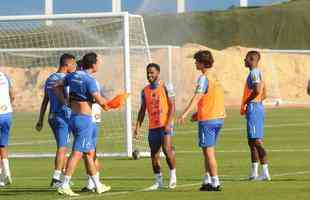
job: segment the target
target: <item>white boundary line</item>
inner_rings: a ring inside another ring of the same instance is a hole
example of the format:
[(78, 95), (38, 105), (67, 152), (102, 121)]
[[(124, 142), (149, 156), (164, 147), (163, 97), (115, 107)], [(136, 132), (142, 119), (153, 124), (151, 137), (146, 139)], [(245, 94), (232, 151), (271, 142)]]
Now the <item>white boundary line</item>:
[[(291, 123), (281, 124), (277, 124), (265, 125), (264, 128), (272, 128), (289, 127), (296, 127), (307, 126), (309, 125), (310, 127), (310, 122), (304, 122), (302, 123)], [(223, 128), (221, 131), (221, 132), (225, 132), (238, 131), (246, 130), (246, 127), (234, 127), (230, 128)], [(178, 134), (195, 133), (198, 131), (196, 130), (187, 130), (189, 131), (183, 130), (185, 131), (181, 130), (183, 131), (176, 131), (176, 137)], [(225, 123), (224, 126), (225, 127)]]

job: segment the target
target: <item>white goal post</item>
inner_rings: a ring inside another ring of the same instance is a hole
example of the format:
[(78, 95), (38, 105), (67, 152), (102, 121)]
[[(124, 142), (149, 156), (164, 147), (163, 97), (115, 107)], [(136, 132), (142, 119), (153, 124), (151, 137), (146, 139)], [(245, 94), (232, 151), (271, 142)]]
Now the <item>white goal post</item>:
[[(99, 151), (99, 155), (108, 156), (124, 156), (128, 157), (132, 156), (133, 149), (140, 145), (141, 154), (147, 153), (147, 145), (146, 136), (137, 144), (133, 144), (132, 134), (133, 128), (133, 120), (135, 120), (140, 98), (139, 94), (146, 82), (145, 75), (145, 67), (147, 63), (151, 62), (151, 56), (143, 20), (141, 16), (137, 15), (133, 15), (126, 12), (118, 13), (89, 13), (67, 14), (43, 15), (8, 16), (0, 16), (0, 70), (4, 70), (14, 80), (18, 76), (20, 80), (22, 75), (16, 75), (13, 73), (30, 74), (37, 73), (37, 81), (25, 76), (21, 83), (16, 86), (22, 98), (18, 98), (15, 108), (17, 117), (26, 115), (24, 113), (37, 113), (42, 96), (42, 84), (49, 73), (44, 73), (46, 67), (53, 67), (53, 72), (58, 63), (59, 56), (63, 53), (71, 53), (79, 58), (87, 52), (93, 51), (104, 55), (105, 61), (109, 67), (103, 67), (103, 71), (98, 73), (99, 78), (103, 79), (103, 86), (106, 82), (114, 93), (120, 90), (126, 91), (132, 95), (126, 100), (125, 108), (120, 113), (116, 112), (106, 116), (107, 120), (116, 127), (110, 127), (104, 116), (103, 118), (104, 128), (111, 140), (117, 140), (115, 143), (107, 141), (104, 135), (102, 140), (110, 145), (112, 150), (103, 148), (104, 153)], [(53, 156), (53, 144), (50, 144), (50, 149), (43, 151), (28, 150), (27, 152), (21, 152), (13, 148), (11, 152), (12, 156), (21, 157), (34, 157), (38, 156), (46, 157)], [(27, 127), (19, 127), (12, 131), (18, 138), (24, 136), (18, 131)], [(27, 96), (35, 98), (37, 94), (36, 102), (31, 104), (31, 106), (24, 106), (30, 103), (30, 99), (25, 97)], [(27, 117), (16, 120), (16, 127), (21, 126), (19, 121), (25, 122)], [(42, 137), (42, 141), (48, 141), (52, 140), (52, 136)], [(36, 136), (31, 133), (29, 137), (29, 144)], [(33, 119), (28, 126), (32, 126), (37, 116), (34, 115)], [(19, 143), (14, 141), (16, 137), (12, 137), (13, 145)], [(144, 135), (147, 133), (145, 125), (143, 131)], [(118, 132), (110, 136), (109, 132)], [(47, 26), (46, 21), (52, 22)], [(51, 132), (47, 127), (46, 132)], [(104, 78), (100, 77), (103, 73)]]

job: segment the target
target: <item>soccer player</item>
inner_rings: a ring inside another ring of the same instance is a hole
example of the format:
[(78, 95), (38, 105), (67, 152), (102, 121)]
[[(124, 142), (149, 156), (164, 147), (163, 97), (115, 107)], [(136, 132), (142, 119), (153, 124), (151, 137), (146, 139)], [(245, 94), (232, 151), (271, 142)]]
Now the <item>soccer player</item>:
[[(94, 160), (97, 171), (98, 174), (99, 172), (101, 167), (97, 157), (96, 152), (97, 141), (98, 135), (100, 130), (101, 116), (102, 109), (100, 105), (96, 103), (92, 104), (92, 121), (93, 125), (92, 138), (95, 148)], [(86, 187), (82, 188), (81, 192), (95, 192), (95, 186), (91, 178), (91, 175), (88, 174), (87, 179)], [(101, 87), (99, 83), (96, 79), (96, 84), (101, 96), (107, 99), (108, 99), (108, 97), (106, 89), (102, 86)], [(82, 60), (78, 60), (80, 61), (77, 61), (78, 70), (83, 70), (83, 65)], [(86, 164), (85, 162), (85, 166), (87, 166)]]
[(196, 90), (188, 105), (182, 114), (178, 119), (178, 122), (183, 123), (190, 111), (197, 107), (197, 113), (192, 114), (192, 121), (198, 121), (198, 128), (199, 146), (201, 147), (205, 162), (205, 174), (202, 186), (200, 188), (201, 191), (220, 191), (221, 189), (217, 169), (217, 163), (215, 153), (215, 148), (221, 127), (223, 126), (225, 116), (224, 97), (223, 90), (218, 80), (208, 72), (213, 66), (214, 59), (210, 51), (197, 51), (194, 56), (196, 68), (198, 70), (203, 74), (199, 76), (197, 83)]
[(148, 188), (150, 190), (155, 190), (163, 187), (163, 179), (161, 171), (160, 158), (160, 151), (162, 147), (164, 153), (166, 157), (166, 160), (170, 170), (170, 178), (168, 188), (172, 189), (176, 187), (176, 165), (175, 156), (172, 147), (173, 121), (175, 110), (175, 95), (172, 84), (165, 84), (160, 78), (160, 66), (155, 63), (151, 63), (146, 66), (147, 78), (150, 84), (145, 87), (142, 91), (141, 105), (138, 116), (137, 121), (135, 128), (134, 133), (135, 138), (138, 139), (139, 134), (139, 130), (143, 122), (145, 115), (146, 109), (149, 117), (149, 133), (148, 138), (151, 151), (151, 157), (153, 170), (156, 179), (155, 184)]
[[(50, 187), (59, 187), (61, 183), (61, 176), (64, 169), (65, 169), (67, 148), (69, 141), (70, 131), (69, 127), (70, 109), (62, 104), (58, 99), (53, 89), (54, 84), (59, 81), (63, 80), (66, 74), (75, 71), (76, 67), (75, 56), (68, 54), (63, 54), (60, 58), (59, 68), (58, 68), (57, 72), (51, 74), (47, 79), (45, 83), (44, 91), (44, 95), (40, 109), (40, 113), (38, 121), (36, 125), (36, 130), (41, 131), (43, 127), (44, 116), (49, 102), (50, 102), (50, 108), (48, 116), (48, 122), (53, 132), (56, 141), (57, 147), (54, 166), (54, 171)], [(65, 95), (67, 95), (68, 91), (64, 90)]]
[(1, 72), (0, 73), (0, 160), (0, 165), (1, 169), (0, 178), (0, 186), (4, 186), (7, 184), (11, 184), (12, 182), (11, 174), (9, 164), (7, 146), (9, 141), (9, 137), (12, 120), (12, 114), (13, 110), (12, 108), (12, 104), (14, 100), (14, 94), (11, 82), (7, 75)]
[(91, 177), (98, 194), (111, 190), (111, 187), (105, 185), (100, 182), (99, 174), (94, 161), (95, 147), (92, 137), (93, 130), (92, 115), (92, 105), (94, 99), (104, 110), (108, 110), (107, 101), (100, 95), (95, 78), (91, 75), (96, 72), (101, 64), (101, 58), (95, 53), (89, 53), (83, 56), (83, 70), (74, 72), (67, 75), (64, 79), (63, 83), (57, 84), (54, 87), (59, 99), (61, 100), (63, 104), (68, 104), (65, 97), (61, 92), (63, 87), (69, 86), (70, 90), (69, 97), (69, 101), (72, 112), (70, 120), (70, 126), (74, 135), (74, 139), (72, 151), (67, 163), (63, 184), (58, 189), (58, 193), (70, 196), (78, 196), (79, 194), (73, 192), (70, 187), (69, 183), (78, 163), (82, 157), (85, 161), (88, 173)]
[[(249, 180), (271, 180), (268, 168), (267, 154), (263, 146), (264, 128), (264, 107), (262, 102), (266, 96), (265, 91), (265, 86), (263, 81), (262, 74), (261, 70), (257, 67), (260, 60), (260, 53), (257, 51), (249, 51), (246, 56), (244, 60), (246, 68), (249, 68), (250, 72), (246, 80), (245, 86), (240, 113), (242, 115), (246, 115), (247, 124), (247, 128), (248, 144), (251, 152), (252, 170)], [(262, 166), (262, 172), (260, 176), (258, 174), (258, 164), (259, 160)]]

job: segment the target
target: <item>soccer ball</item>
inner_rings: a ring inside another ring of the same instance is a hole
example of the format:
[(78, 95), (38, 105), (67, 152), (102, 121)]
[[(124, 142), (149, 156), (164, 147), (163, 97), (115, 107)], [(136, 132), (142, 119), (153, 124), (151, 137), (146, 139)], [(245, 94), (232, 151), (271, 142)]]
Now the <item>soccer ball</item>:
[(282, 100), (283, 99), (276, 99), (275, 102), (275, 106), (279, 106), (283, 103)]
[(134, 160), (136, 160), (140, 159), (140, 152), (138, 150), (134, 150), (132, 153), (132, 156)]

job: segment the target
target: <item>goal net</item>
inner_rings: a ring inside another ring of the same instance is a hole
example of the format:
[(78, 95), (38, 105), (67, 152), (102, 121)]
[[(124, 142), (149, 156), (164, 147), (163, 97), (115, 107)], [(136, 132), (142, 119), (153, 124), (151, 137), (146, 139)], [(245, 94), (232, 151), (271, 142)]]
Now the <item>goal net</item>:
[(145, 67), (151, 60), (146, 34), (142, 17), (137, 15), (131, 15), (127, 13), (94, 13), (92, 14), (68, 14), (45, 16), (41, 15), (31, 16), (7, 16), (0, 17), (0, 70), (8, 75), (13, 83), (13, 87), (16, 92), (16, 99), (14, 103), (14, 116), (9, 147), (12, 156), (53, 156), (55, 151), (55, 140), (46, 120), (42, 131), (38, 134), (34, 129), (43, 95), (44, 82), (49, 75), (57, 70), (60, 56), (64, 53), (71, 53), (79, 60), (86, 52), (94, 52), (103, 56), (104, 62), (95, 76), (100, 84), (104, 86), (110, 98), (122, 91), (132, 93), (121, 110), (102, 113), (102, 121), (98, 141), (98, 152), (105, 156), (131, 156), (133, 149), (138, 149), (142, 152), (148, 150), (146, 124), (142, 129), (142, 138), (134, 142), (132, 138), (133, 125), (136, 119), (140, 101), (140, 92), (146, 83)]

